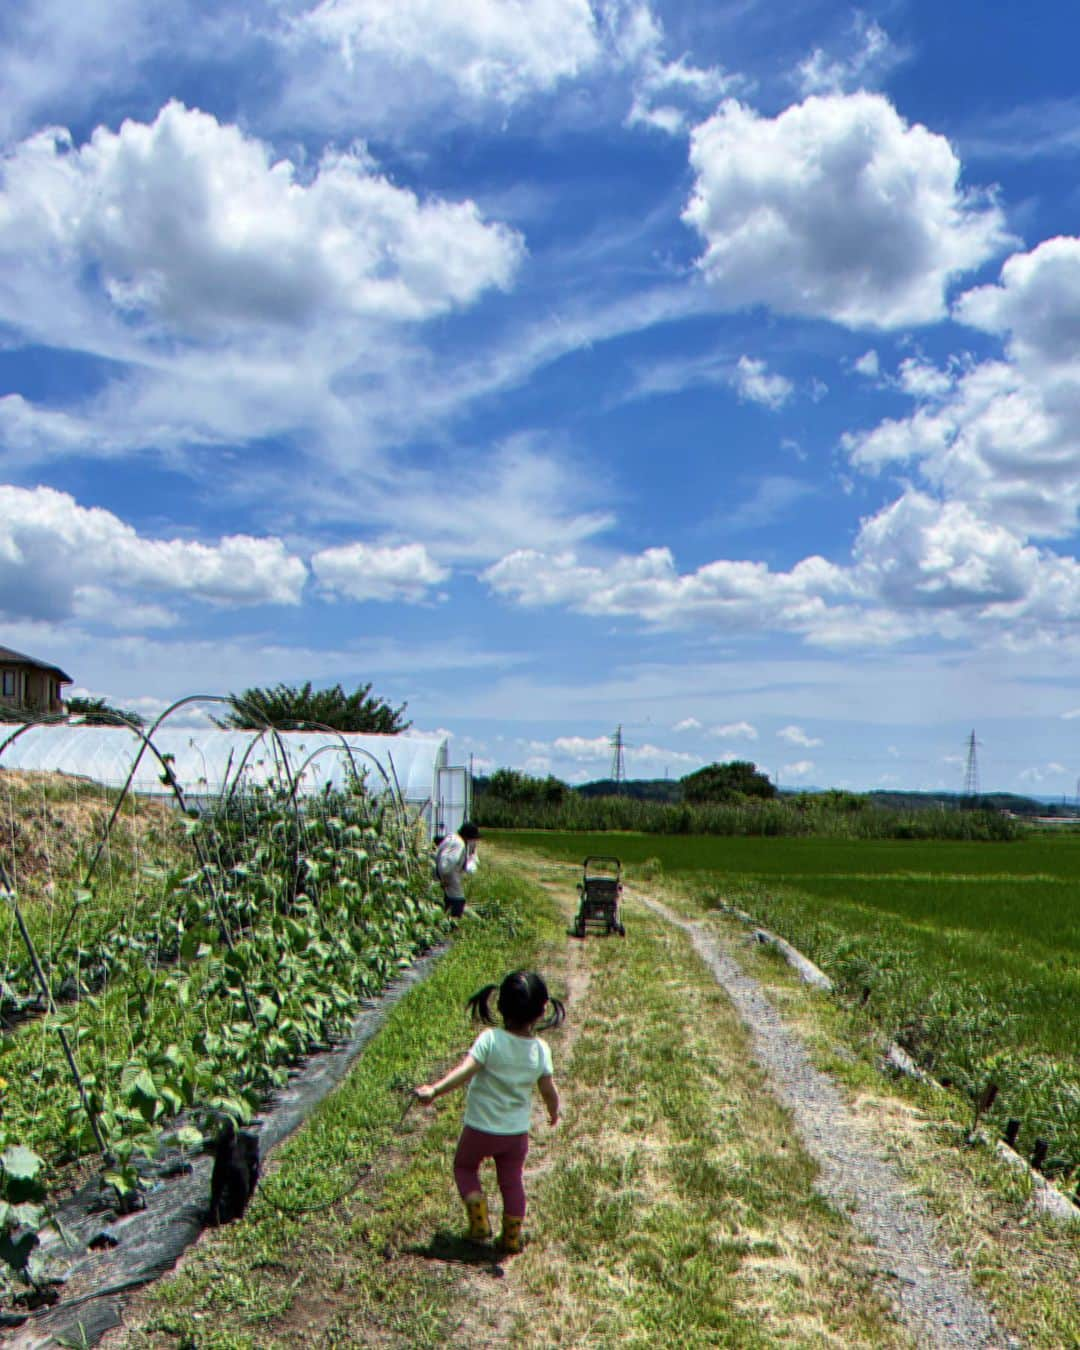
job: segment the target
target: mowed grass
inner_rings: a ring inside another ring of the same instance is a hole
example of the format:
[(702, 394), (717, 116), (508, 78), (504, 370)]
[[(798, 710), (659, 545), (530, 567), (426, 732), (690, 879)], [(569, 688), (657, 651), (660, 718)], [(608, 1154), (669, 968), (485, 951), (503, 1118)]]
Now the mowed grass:
[(815, 1170), (751, 1056), (745, 1028), (682, 932), (635, 908), (630, 939), (594, 939), (584, 943), (590, 990), (565, 1078), (566, 1114), (551, 1167), (536, 1189), (535, 1224), (544, 1259), (522, 1264), (533, 1307), (544, 1315), (516, 1326), (513, 1343), (524, 1347), (653, 1346), (705, 1347), (836, 1346), (894, 1347), (910, 1345), (875, 1284), (875, 1261), (850, 1227), (814, 1190)]
[(772, 838), (663, 837), (627, 834), (573, 835), (508, 832), (498, 837), (574, 864), (591, 852), (620, 855), (631, 879), (650, 858), (667, 875), (683, 877), (705, 909), (726, 903), (743, 909), (802, 949), (837, 981), (839, 991), (890, 1038), (900, 1039), (925, 1066), (971, 1095), (993, 1080), (1001, 1089), (991, 1117), (1001, 1127), (1010, 1116), (1021, 1120), (1020, 1148), (1030, 1150), (1036, 1138), (1047, 1138), (1060, 1176), (1069, 1177), (1080, 1165), (1080, 837), (1043, 836), (1009, 843), (980, 843)]

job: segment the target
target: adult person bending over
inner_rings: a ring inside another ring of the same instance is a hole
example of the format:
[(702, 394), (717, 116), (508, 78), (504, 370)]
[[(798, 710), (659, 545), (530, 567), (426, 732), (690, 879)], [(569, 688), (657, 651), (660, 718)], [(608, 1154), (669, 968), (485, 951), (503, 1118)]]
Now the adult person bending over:
[(459, 828), (457, 832), (447, 835), (438, 845), (435, 860), (435, 870), (444, 892), (444, 905), (452, 917), (457, 919), (462, 916), (465, 906), (464, 876), (474, 872), (478, 864), (477, 855), (477, 842), (480, 836), (479, 827), (467, 820)]

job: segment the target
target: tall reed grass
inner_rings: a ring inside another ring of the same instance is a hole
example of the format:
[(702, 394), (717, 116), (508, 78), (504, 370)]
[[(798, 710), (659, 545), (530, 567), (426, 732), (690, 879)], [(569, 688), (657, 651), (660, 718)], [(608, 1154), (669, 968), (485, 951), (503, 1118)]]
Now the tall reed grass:
[(560, 802), (513, 801), (481, 792), (473, 802), (476, 823), (490, 828), (596, 832), (625, 831), (670, 835), (777, 836), (819, 836), (847, 839), (931, 839), (1005, 841), (1022, 837), (1024, 829), (1016, 820), (992, 811), (964, 811), (939, 808), (915, 811), (894, 810), (867, 803), (854, 809), (804, 797), (793, 801), (779, 800), (702, 804), (652, 802), (620, 797), (589, 798), (572, 795)]

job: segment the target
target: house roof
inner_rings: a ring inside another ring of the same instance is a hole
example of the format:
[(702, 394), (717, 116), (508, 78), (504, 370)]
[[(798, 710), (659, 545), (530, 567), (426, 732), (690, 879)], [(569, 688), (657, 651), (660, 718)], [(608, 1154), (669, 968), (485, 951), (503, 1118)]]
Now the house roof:
[(25, 665), (57, 675), (61, 682), (72, 683), (73, 679), (57, 666), (37, 659), (0, 645), (0, 663)]

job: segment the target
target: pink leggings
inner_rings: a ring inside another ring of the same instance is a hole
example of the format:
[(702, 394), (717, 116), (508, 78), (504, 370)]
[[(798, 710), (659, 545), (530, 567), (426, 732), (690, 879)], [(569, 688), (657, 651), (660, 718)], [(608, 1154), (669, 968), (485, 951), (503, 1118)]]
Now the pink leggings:
[(462, 1199), (483, 1190), (479, 1176), (480, 1163), (487, 1158), (493, 1158), (505, 1214), (524, 1218), (526, 1211), (526, 1200), (522, 1175), (529, 1144), (528, 1134), (501, 1135), (478, 1130), (468, 1125), (464, 1125), (454, 1160), (454, 1177)]

